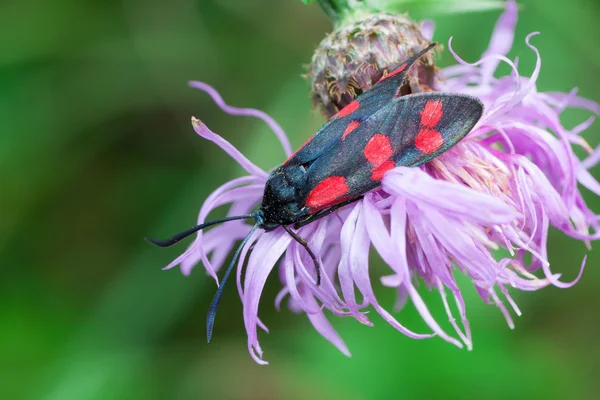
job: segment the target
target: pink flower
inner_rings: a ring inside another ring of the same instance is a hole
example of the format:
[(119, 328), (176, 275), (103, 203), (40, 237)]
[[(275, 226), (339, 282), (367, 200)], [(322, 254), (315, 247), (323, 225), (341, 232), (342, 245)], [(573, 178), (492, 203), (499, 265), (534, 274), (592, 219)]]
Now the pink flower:
[[(316, 330), (347, 356), (351, 354), (325, 315), (352, 316), (365, 325), (372, 325), (366, 312), (370, 306), (398, 331), (416, 340), (437, 336), (457, 346), (472, 348), (472, 337), (466, 315), (466, 306), (453, 274), (457, 270), (469, 277), (483, 300), (499, 307), (512, 329), (513, 322), (505, 300), (518, 316), (520, 311), (508, 293), (509, 288), (532, 291), (551, 285), (567, 288), (579, 280), (586, 259), (582, 260), (579, 276), (572, 282), (560, 281), (560, 274), (551, 271), (547, 255), (548, 229), (553, 226), (569, 236), (586, 242), (600, 237), (599, 217), (588, 209), (578, 188), (578, 183), (600, 196), (600, 185), (587, 170), (600, 161), (600, 150), (592, 151), (580, 134), (593, 123), (592, 117), (569, 131), (561, 125), (559, 116), (566, 107), (577, 107), (600, 115), (600, 105), (578, 97), (575, 90), (569, 93), (539, 93), (535, 84), (541, 67), (541, 58), (529, 35), (525, 40), (538, 59), (530, 78), (520, 77), (514, 62), (505, 57), (512, 44), (517, 12), (515, 1), (509, 1), (507, 8), (496, 25), (489, 48), (478, 63), (470, 64), (463, 61), (453, 52), (458, 64), (442, 71), (444, 79), (437, 87), (440, 91), (472, 94), (485, 103), (485, 112), (476, 128), (454, 148), (420, 168), (398, 167), (386, 173), (380, 189), (324, 218), (299, 229), (298, 233), (306, 239), (322, 265), (322, 282), (316, 286), (314, 265), (305, 249), (281, 227), (268, 232), (254, 228), (240, 219), (198, 233), (192, 245), (166, 268), (179, 265), (186, 276), (199, 262), (218, 283), (217, 273), (237, 242), (249, 235), (239, 250), (236, 279), (241, 300), (250, 354), (258, 363), (265, 364), (258, 340), (258, 327), (267, 330), (258, 317), (260, 298), (267, 278), (276, 267), (283, 287), (276, 300), (276, 308), (286, 297), (292, 310), (305, 312)], [(200, 136), (215, 143), (241, 165), (249, 174), (226, 183), (214, 191), (201, 207), (197, 223), (202, 224), (215, 207), (230, 203), (229, 216), (248, 214), (261, 202), (268, 173), (255, 165), (229, 143), (194, 118), (193, 127)], [(389, 267), (389, 274), (380, 278), (382, 284), (398, 292), (397, 310), (410, 298), (431, 332), (417, 333), (404, 326), (377, 301), (370, 278), (368, 257), (371, 245)], [(191, 82), (191, 86), (208, 93), (227, 114), (251, 116), (264, 120), (277, 136), (288, 156), (292, 153), (289, 141), (279, 125), (261, 111), (229, 107), (213, 88), (201, 82)], [(438, 292), (455, 331), (453, 335), (444, 331), (430, 313), (417, 288), (420, 282)], [(493, 74), (501, 61), (513, 69), (512, 75), (498, 78)], [(581, 161), (572, 150), (577, 145), (592, 153)], [(496, 259), (492, 252), (500, 248), (507, 249), (511, 257)], [(456, 323), (448, 297), (453, 298), (460, 323)], [(525, 262), (527, 253), (531, 255), (531, 263)], [(363, 298), (355, 298), (356, 288)]]

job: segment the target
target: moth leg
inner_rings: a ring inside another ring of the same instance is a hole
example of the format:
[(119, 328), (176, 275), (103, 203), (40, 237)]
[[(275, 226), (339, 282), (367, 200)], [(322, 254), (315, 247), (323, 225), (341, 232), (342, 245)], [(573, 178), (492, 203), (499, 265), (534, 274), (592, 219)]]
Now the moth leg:
[(317, 258), (308, 245), (307, 241), (296, 233), (292, 231), (290, 227), (284, 224), (283, 227), (288, 233), (296, 241), (302, 246), (303, 246), (310, 256), (315, 266), (317, 278), (316, 285), (319, 286), (321, 279), (320, 266), (317, 260)]

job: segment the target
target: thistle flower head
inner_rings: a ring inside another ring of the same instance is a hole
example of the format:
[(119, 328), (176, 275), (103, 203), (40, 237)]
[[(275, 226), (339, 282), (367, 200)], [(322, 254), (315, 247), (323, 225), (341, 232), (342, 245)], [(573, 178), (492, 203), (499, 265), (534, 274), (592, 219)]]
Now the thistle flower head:
[[(430, 44), (423, 33), (421, 27), (404, 15), (384, 13), (363, 14), (359, 18), (337, 28), (323, 39), (314, 53), (308, 74), (310, 81), (313, 104), (320, 109), (325, 117), (329, 118), (351, 102), (356, 97), (379, 81), (383, 76), (392, 71), (404, 61)], [(405, 81), (400, 89), (400, 93), (407, 94), (431, 90), (434, 84), (435, 70), (433, 53), (426, 53), (408, 73)]]
[[(541, 56), (528, 35), (525, 42), (537, 60), (532, 76), (521, 78), (514, 62), (505, 56), (512, 44), (517, 12), (515, 1), (510, 1), (495, 28), (490, 45), (480, 61), (470, 65), (453, 53), (458, 63), (440, 72), (444, 79), (436, 85), (440, 91), (466, 93), (478, 97), (485, 105), (485, 112), (476, 128), (455, 147), (429, 163), (417, 168), (398, 167), (386, 172), (379, 189), (321, 219), (299, 229), (298, 234), (305, 238), (322, 266), (320, 286), (316, 284), (314, 264), (306, 250), (281, 227), (265, 232), (238, 219), (198, 234), (192, 245), (166, 268), (180, 265), (185, 275), (199, 262), (218, 283), (217, 272), (238, 241), (246, 237), (237, 260), (236, 278), (251, 355), (259, 363), (265, 363), (258, 340), (258, 328), (267, 329), (258, 317), (261, 294), (267, 279), (275, 268), (282, 288), (274, 303), (278, 310), (285, 298), (291, 310), (304, 312), (317, 331), (346, 355), (350, 353), (326, 316), (352, 317), (363, 324), (373, 325), (367, 312), (373, 309), (398, 331), (414, 339), (422, 339), (437, 336), (459, 347), (472, 348), (472, 337), (467, 318), (467, 307), (455, 278), (456, 273), (467, 275), (483, 300), (498, 307), (512, 328), (511, 308), (516, 315), (521, 314), (508, 291), (534, 291), (549, 285), (568, 288), (580, 278), (585, 260), (576, 279), (566, 283), (551, 267), (547, 255), (548, 232), (551, 226), (576, 239), (586, 242), (600, 238), (599, 217), (588, 208), (579, 190), (579, 184), (600, 196), (600, 185), (587, 170), (600, 161), (600, 151), (594, 151), (583, 161), (577, 157), (573, 148), (580, 147), (592, 151), (580, 135), (593, 123), (593, 117), (569, 130), (561, 124), (560, 115), (566, 107), (577, 107), (600, 115), (600, 105), (577, 96), (576, 90), (569, 93), (544, 93), (536, 90), (536, 80), (541, 68)], [(246, 170), (247, 175), (225, 183), (211, 194), (201, 207), (198, 222), (204, 223), (213, 209), (229, 203), (229, 216), (248, 214), (261, 202), (268, 175), (225, 140), (195, 118), (192, 126), (200, 136), (217, 144)], [(426, 332), (417, 332), (401, 323), (376, 297), (369, 262), (370, 248), (375, 250), (387, 266), (388, 272), (379, 278), (380, 284), (398, 292), (397, 309), (410, 299), (430, 329)], [(261, 118), (275, 132), (288, 156), (291, 152), (288, 140), (278, 124), (261, 111), (236, 108), (226, 105), (216, 91), (204, 83), (192, 82), (191, 86), (208, 93), (226, 113)], [(421, 284), (438, 292), (454, 332), (449, 334), (431, 314), (418, 288)], [(501, 61), (513, 69), (509, 76), (497, 77), (493, 74)], [(367, 87), (384, 72), (379, 70), (365, 79)], [(506, 257), (495, 257), (497, 249), (505, 249)], [(325, 73), (313, 64), (314, 76)], [(358, 67), (350, 62), (347, 70), (358, 71)]]

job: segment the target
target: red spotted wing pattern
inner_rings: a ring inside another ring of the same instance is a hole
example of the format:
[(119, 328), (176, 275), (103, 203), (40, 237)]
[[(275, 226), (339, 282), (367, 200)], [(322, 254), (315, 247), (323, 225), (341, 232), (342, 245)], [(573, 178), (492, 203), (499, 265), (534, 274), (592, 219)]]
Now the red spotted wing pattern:
[(347, 194), (350, 190), (347, 185), (345, 176), (330, 176), (317, 184), (310, 192), (306, 200), (306, 205), (312, 208), (320, 209), (336, 201)]
[[(483, 107), (479, 100), (465, 95), (437, 93), (422, 93), (397, 98), (368, 118), (349, 135), (328, 151), (312, 162), (306, 172), (308, 179), (302, 190), (302, 194), (312, 200), (304, 204), (313, 212), (332, 206), (347, 199), (359, 197), (365, 193), (379, 186), (384, 173), (396, 166), (419, 166), (441, 154), (453, 146), (471, 131), (481, 116)], [(331, 176), (339, 177), (340, 187), (328, 189), (327, 196), (320, 196), (319, 185)], [(336, 193), (337, 197), (332, 197), (330, 193)]]

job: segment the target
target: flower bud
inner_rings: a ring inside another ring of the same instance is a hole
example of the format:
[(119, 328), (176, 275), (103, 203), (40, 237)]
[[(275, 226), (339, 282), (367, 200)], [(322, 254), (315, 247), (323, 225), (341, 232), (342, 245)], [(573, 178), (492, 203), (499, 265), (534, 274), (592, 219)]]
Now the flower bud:
[[(311, 95), (314, 106), (320, 109), (326, 118), (331, 117), (355, 98), (368, 89), (405, 60), (431, 43), (423, 35), (420, 26), (404, 15), (381, 13), (366, 15), (336, 29), (321, 42), (313, 55), (308, 74), (311, 84)], [(407, 78), (400, 91), (401, 95), (432, 90), (434, 83), (436, 70), (431, 52), (421, 58), (407, 74)]]

